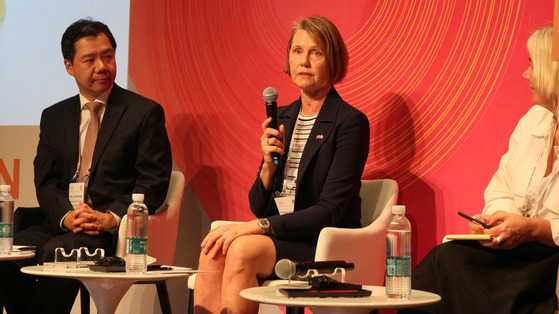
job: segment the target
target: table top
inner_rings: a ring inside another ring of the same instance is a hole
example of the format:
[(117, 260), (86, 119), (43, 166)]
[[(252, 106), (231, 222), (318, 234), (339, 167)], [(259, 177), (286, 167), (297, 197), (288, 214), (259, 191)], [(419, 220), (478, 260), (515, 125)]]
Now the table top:
[(198, 271), (188, 268), (178, 267), (172, 266), (173, 270), (153, 271), (149, 271), (144, 274), (128, 274), (125, 272), (99, 272), (90, 270), (87, 268), (78, 268), (70, 270), (61, 270), (49, 269), (45, 270), (44, 266), (38, 265), (36, 266), (32, 266), (22, 267), (21, 270), (24, 273), (39, 276), (65, 278), (84, 279), (88, 278), (99, 279), (103, 278), (108, 279), (119, 279), (137, 281), (156, 281), (177, 278), (187, 277)]
[(0, 261), (17, 260), (31, 258), (35, 256), (35, 254), (33, 250), (20, 250), (20, 246), (15, 246), (14, 244), (12, 253), (11, 253), (7, 255), (0, 255)]
[(432, 304), (440, 302), (441, 298), (439, 295), (432, 293), (413, 289), (409, 300), (392, 300), (387, 298), (385, 292), (385, 287), (381, 286), (363, 286), (363, 289), (373, 291), (370, 297), (331, 297), (321, 298), (305, 297), (289, 298), (279, 292), (277, 286), (267, 286), (265, 287), (255, 287), (242, 290), (240, 294), (243, 298), (262, 303), (277, 305), (301, 307), (346, 307), (359, 308), (382, 309), (388, 309), (414, 307)]

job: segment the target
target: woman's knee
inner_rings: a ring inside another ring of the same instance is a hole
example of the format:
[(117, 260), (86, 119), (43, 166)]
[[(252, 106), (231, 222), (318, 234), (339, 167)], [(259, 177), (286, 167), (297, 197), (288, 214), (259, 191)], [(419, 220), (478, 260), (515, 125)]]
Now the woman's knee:
[(239, 237), (232, 242), (228, 250), (225, 263), (227, 268), (231, 270), (241, 271), (246, 268), (249, 268), (254, 270), (259, 268), (260, 265), (272, 263), (272, 269), (275, 258), (275, 250), (272, 241), (265, 237), (258, 237), (250, 239), (247, 237)]
[(223, 270), (225, 262), (225, 257), (221, 254), (219, 254), (215, 257), (213, 257), (209, 254), (205, 254), (201, 251), (199, 258), (198, 268), (201, 270)]

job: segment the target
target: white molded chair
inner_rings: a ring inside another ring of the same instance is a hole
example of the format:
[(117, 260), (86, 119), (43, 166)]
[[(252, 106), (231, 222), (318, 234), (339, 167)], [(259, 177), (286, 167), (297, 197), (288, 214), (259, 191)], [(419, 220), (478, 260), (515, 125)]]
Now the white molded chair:
[[(361, 224), (363, 228), (352, 229), (346, 228), (327, 227), (322, 230), (319, 236), (315, 257), (315, 261), (337, 260), (344, 260), (355, 264), (354, 270), (346, 272), (346, 282), (365, 285), (375, 285), (380, 286), (384, 285), (386, 244), (386, 226), (391, 213), (391, 207), (396, 204), (398, 195), (398, 186), (396, 181), (389, 179), (379, 179), (377, 180), (362, 180), (362, 186), (360, 190), (360, 195), (362, 199), (361, 212)], [(196, 277), (195, 275), (188, 278), (188, 286), (190, 290), (189, 313), (192, 313), (193, 300), (192, 300)], [(211, 229), (224, 224), (235, 223), (230, 221), (215, 221), (211, 225)], [(281, 280), (264, 281), (263, 285), (277, 285)]]
[(354, 270), (346, 272), (346, 282), (358, 284), (383, 286), (385, 276), (386, 226), (391, 214), (391, 207), (397, 203), (398, 187), (396, 181), (389, 179), (380, 179), (378, 180), (362, 180), (360, 195), (362, 199), (361, 214), (361, 224), (363, 228), (352, 229), (344, 228), (327, 227), (322, 230), (319, 236), (315, 257), (315, 261), (344, 260), (355, 264)]
[[(149, 215), (148, 230), (149, 234), (148, 239), (148, 254), (156, 259), (158, 264), (172, 265), (173, 263), (178, 230), (179, 218), (185, 183), (184, 175), (179, 171), (172, 171), (168, 190), (166, 198), (161, 207), (157, 209), (153, 215)], [(118, 243), (116, 249), (116, 256), (121, 257), (125, 257), (127, 216), (126, 214), (122, 219), (119, 229)]]
[[(162, 206), (156, 210), (155, 214), (149, 215), (148, 222), (148, 254), (156, 259), (159, 264), (164, 264), (171, 265), (173, 264), (180, 212), (185, 184), (185, 178), (181, 171), (172, 171), (167, 194)], [(156, 287), (161, 307), (162, 313), (172, 313), (167, 288), (165, 280), (154, 282), (138, 282), (135, 284), (156, 284)], [(126, 242), (127, 214), (122, 219), (120, 225), (117, 246), (115, 255), (123, 258), (125, 255)], [(82, 289), (80, 293), (85, 295), (87, 292)], [(82, 303), (84, 299), (82, 296)]]

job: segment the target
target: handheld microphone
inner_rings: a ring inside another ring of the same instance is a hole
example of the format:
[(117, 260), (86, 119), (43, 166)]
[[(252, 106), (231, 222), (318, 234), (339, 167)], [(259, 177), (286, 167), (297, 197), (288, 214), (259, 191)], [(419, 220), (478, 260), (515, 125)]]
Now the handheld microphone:
[(298, 276), (305, 276), (309, 270), (313, 269), (320, 273), (326, 274), (332, 273), (338, 268), (343, 268), (347, 270), (354, 270), (354, 263), (347, 263), (344, 261), (326, 261), (312, 262), (308, 261), (300, 262), (294, 262), (288, 259), (282, 259), (276, 263), (275, 268), (275, 272), (278, 277), (282, 279), (287, 279), (292, 278)]
[[(278, 93), (276, 89), (272, 87), (267, 87), (263, 92), (263, 97), (266, 103), (266, 109), (267, 117), (272, 119), (268, 127), (278, 130), (279, 129), (277, 111), (277, 103)], [(272, 155), (274, 166), (279, 166), (280, 154), (276, 152), (272, 152)]]

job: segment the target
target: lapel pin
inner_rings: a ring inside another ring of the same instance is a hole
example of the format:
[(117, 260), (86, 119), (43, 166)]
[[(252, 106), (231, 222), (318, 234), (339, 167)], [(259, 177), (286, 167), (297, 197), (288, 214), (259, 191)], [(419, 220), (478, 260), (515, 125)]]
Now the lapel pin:
[(316, 136), (316, 139), (321, 139), (321, 140), (325, 137), (321, 134), (320, 134)]

